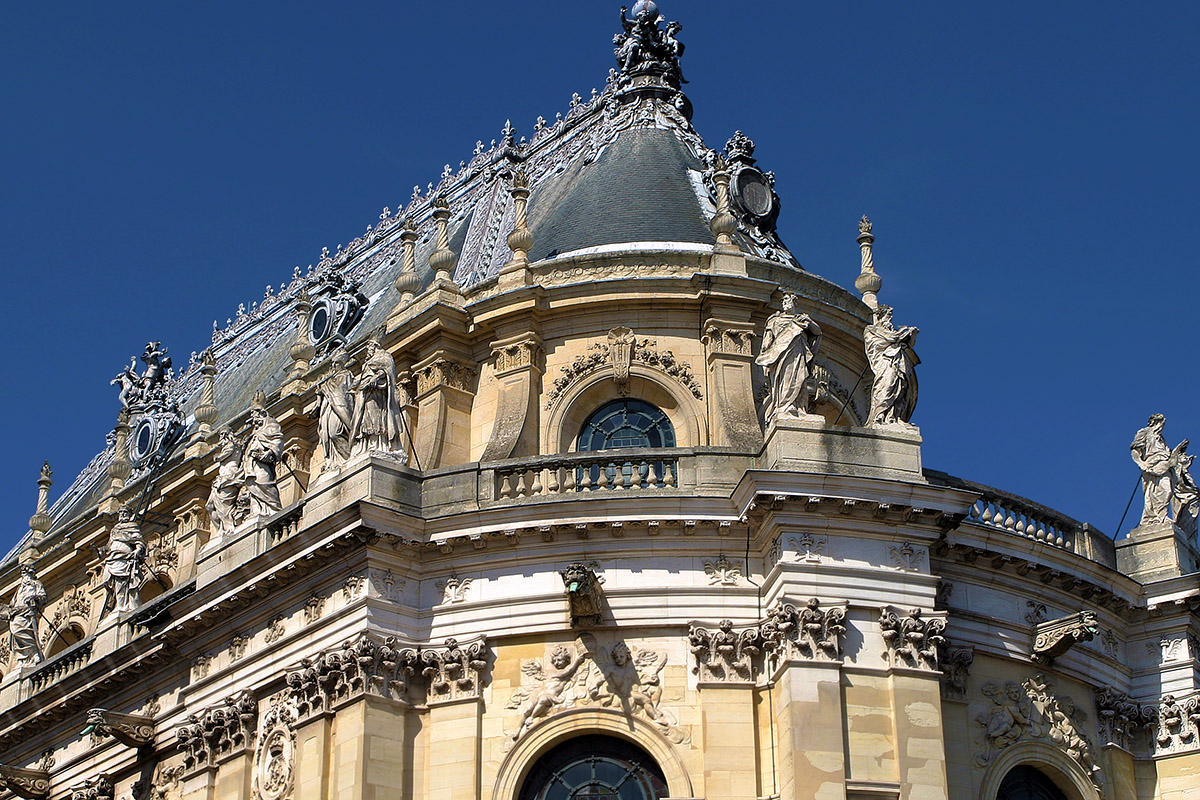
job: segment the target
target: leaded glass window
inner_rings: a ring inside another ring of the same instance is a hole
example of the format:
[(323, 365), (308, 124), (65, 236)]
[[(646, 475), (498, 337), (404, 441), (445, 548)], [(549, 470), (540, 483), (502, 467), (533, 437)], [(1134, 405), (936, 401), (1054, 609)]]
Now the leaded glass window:
[(533, 767), (521, 790), (519, 800), (659, 800), (669, 795), (662, 771), (650, 756), (634, 745), (616, 738), (598, 735), (586, 735), (571, 739), (542, 756)]
[[(577, 442), (577, 450), (581, 452), (637, 448), (672, 448), (676, 446), (674, 429), (666, 414), (654, 405), (638, 399), (621, 398), (605, 404), (591, 414), (583, 424)], [(626, 485), (636, 468), (642, 481), (646, 480), (652, 465), (658, 480), (665, 478), (669, 469), (674, 479), (675, 462), (626, 460), (615, 457), (612, 464), (605, 467), (609, 484), (615, 478), (617, 469), (621, 469)], [(600, 477), (600, 466), (590, 466), (590, 481), (594, 486)], [(577, 484), (582, 478), (582, 467), (577, 476)]]

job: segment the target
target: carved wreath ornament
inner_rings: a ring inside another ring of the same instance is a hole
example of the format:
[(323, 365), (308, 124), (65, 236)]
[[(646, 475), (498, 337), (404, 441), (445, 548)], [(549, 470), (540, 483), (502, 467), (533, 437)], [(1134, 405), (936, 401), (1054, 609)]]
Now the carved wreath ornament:
[(622, 395), (626, 394), (631, 365), (637, 363), (658, 369), (681, 383), (698, 399), (703, 399), (702, 390), (689, 364), (681, 360), (670, 350), (658, 351), (655, 340), (635, 338), (633, 331), (627, 328), (617, 327), (608, 332), (607, 341), (591, 345), (586, 354), (577, 356), (568, 366), (561, 367), (562, 376), (554, 381), (552, 390), (547, 394), (547, 408), (551, 408), (571, 386), (586, 375), (607, 368), (611, 369), (619, 391)]

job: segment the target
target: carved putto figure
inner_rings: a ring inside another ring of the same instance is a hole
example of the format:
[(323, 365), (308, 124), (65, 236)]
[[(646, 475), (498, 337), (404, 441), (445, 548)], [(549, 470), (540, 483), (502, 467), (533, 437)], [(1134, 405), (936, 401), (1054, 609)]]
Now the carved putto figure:
[(765, 325), (760, 354), (755, 362), (766, 370), (771, 388), (764, 409), (764, 422), (768, 424), (783, 419), (820, 418), (810, 414), (811, 392), (809, 380), (822, 335), (819, 325), (807, 314), (795, 311), (795, 295), (785, 294), (782, 301), (782, 310), (770, 316)]
[(982, 726), (987, 748), (982, 755), (983, 764), (990, 760), (990, 753), (994, 750), (1001, 750), (1018, 741), (1033, 730), (1032, 711), (1029, 703), (1022, 692), (1020, 685), (1010, 680), (1003, 688), (995, 682), (984, 683), (981, 691), (991, 704), (984, 710), (976, 714), (975, 720)]
[(245, 446), (243, 458), (243, 470), (245, 474), (245, 490), (248, 496), (250, 514), (257, 517), (268, 516), (281, 510), (282, 506), (277, 481), (277, 466), (282, 458), (283, 432), (279, 422), (270, 415), (265, 406), (265, 395), (260, 391), (255, 396), (250, 413), (251, 429)]
[(509, 704), (510, 708), (521, 707), (521, 718), (517, 729), (510, 734), (511, 741), (516, 741), (540, 719), (546, 716), (555, 707), (564, 705), (568, 707), (586, 695), (586, 689), (580, 690), (577, 696), (567, 696), (568, 687), (572, 686), (580, 669), (591, 655), (584, 638), (579, 638), (573, 652), (565, 646), (556, 646), (550, 655), (546, 666), (539, 660), (527, 660), (521, 664), (522, 673), (541, 685), (536, 689), (518, 689)]
[(37, 622), (47, 601), (47, 593), (42, 583), (38, 579), (34, 568), (30, 563), (21, 567), (21, 576), (12, 604), (1, 609), (8, 620), (11, 645), (18, 668), (33, 666), (42, 661), (43, 657), (37, 637)]
[(405, 424), (402, 417), (400, 391), (397, 383), (396, 366), (392, 355), (375, 339), (368, 341), (362, 371), (355, 385), (354, 412), (351, 426), (354, 455), (370, 453), (381, 455), (406, 463), (408, 458), (403, 446), (402, 437)]
[(245, 515), (245, 508), (238, 505), (239, 493), (245, 481), (242, 449), (236, 438), (228, 427), (224, 427), (220, 430), (217, 452), (218, 471), (214, 479), (206, 505), (206, 509), (213, 526), (217, 538), (230, 534)]
[[(1182, 477), (1180, 470), (1182, 464), (1182, 473), (1186, 473), (1192, 460), (1185, 455), (1189, 440), (1184, 441), (1173, 450), (1168, 447), (1162, 435), (1166, 417), (1161, 414), (1152, 414), (1149, 419), (1146, 427), (1138, 431), (1131, 445), (1131, 456), (1141, 471), (1144, 493), (1144, 511), (1138, 527), (1170, 524), (1177, 477)], [(1183, 489), (1185, 497), (1190, 493), (1186, 485)], [(1190, 473), (1185, 479), (1190, 483)], [(1192, 492), (1195, 485), (1191, 482)]]
[(110, 611), (121, 613), (132, 611), (138, 606), (140, 599), (140, 589), (147, 549), (132, 508), (125, 506), (120, 509), (117, 522), (110, 533), (107, 553), (100, 581), (106, 588), (105, 608)]
[(113, 385), (120, 385), (120, 393), (119, 397), (123, 410), (131, 413), (145, 410), (152, 405), (166, 402), (167, 384), (173, 376), (171, 359), (167, 355), (167, 348), (162, 347), (160, 342), (148, 342), (140, 358), (145, 365), (143, 373), (139, 376), (136, 371), (137, 358), (131, 358), (130, 364), (109, 383)]
[(323, 471), (338, 469), (350, 457), (351, 439), (351, 427), (354, 421), (352, 392), (354, 385), (354, 379), (346, 368), (347, 356), (345, 350), (339, 348), (332, 354), (330, 371), (316, 386), (319, 406), (318, 436), (324, 455)]
[(679, 63), (685, 47), (676, 37), (683, 27), (677, 22), (669, 22), (664, 30), (659, 26), (665, 20), (652, 0), (638, 0), (633, 9), (634, 19), (627, 18), (628, 9), (622, 5), (620, 19), (623, 32), (614, 36), (613, 42), (621, 76), (627, 79), (633, 75), (650, 73), (662, 75), (668, 83), (677, 89), (684, 81)]
[(908, 325), (896, 330), (892, 322), (892, 307), (880, 304), (873, 312), (874, 324), (865, 327), (864, 336), (866, 355), (874, 375), (869, 422), (870, 426), (907, 425), (916, 407), (918, 389), (915, 368), (920, 362), (914, 351), (917, 328)]

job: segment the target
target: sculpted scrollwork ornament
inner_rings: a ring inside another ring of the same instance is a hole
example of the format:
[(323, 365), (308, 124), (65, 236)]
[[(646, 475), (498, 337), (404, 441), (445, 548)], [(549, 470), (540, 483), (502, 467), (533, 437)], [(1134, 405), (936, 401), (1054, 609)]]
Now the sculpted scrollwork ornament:
[(692, 671), (698, 675), (701, 681), (753, 681), (762, 651), (763, 637), (758, 627), (735, 631), (732, 621), (726, 619), (719, 622), (715, 630), (697, 625), (690, 626), (688, 638), (690, 650), (695, 660)]
[(969, 673), (974, 661), (974, 648), (959, 648), (948, 651), (942, 667), (942, 679), (941, 684), (942, 696), (949, 700), (963, 700), (966, 696)]
[(258, 721), (258, 704), (253, 694), (248, 690), (225, 699), (223, 703), (211, 707), (200, 713), (189, 715), (187, 723), (181, 726), (176, 733), (177, 745), (183, 753), (184, 768), (189, 771), (214, 764), (222, 757), (253, 744)]
[(1113, 743), (1127, 750), (1132, 748), (1135, 734), (1139, 726), (1143, 724), (1145, 717), (1144, 709), (1137, 703), (1131, 700), (1128, 695), (1105, 685), (1096, 692), (1096, 703), (1099, 729), (1101, 738), (1101, 744)]
[(1047, 665), (1066, 652), (1077, 643), (1092, 641), (1100, 631), (1094, 611), (1085, 610), (1069, 616), (1036, 624), (1034, 630), (1034, 641), (1032, 651), (1032, 659), (1037, 663)]
[(920, 609), (912, 609), (903, 617), (887, 608), (882, 608), (879, 623), (885, 647), (883, 657), (890, 668), (901, 667), (934, 671), (939, 670), (946, 641), (944, 634), (947, 624), (944, 616), (925, 616)]
[(18, 797), (39, 800), (49, 797), (50, 791), (50, 777), (48, 771), (24, 769), (12, 767), (0, 764), (0, 789), (7, 790)]
[(102, 774), (71, 789), (70, 800), (114, 800), (114, 785), (110, 777), (106, 774)]
[(155, 735), (154, 719), (150, 717), (112, 712), (101, 708), (96, 708), (87, 711), (87, 731), (102, 736), (111, 736), (125, 746), (137, 748), (143, 747), (153, 742)]
[(1150, 722), (1156, 753), (1168, 753), (1200, 747), (1200, 695), (1178, 700), (1173, 694), (1167, 694), (1162, 697), (1158, 706), (1143, 710), (1143, 715)]

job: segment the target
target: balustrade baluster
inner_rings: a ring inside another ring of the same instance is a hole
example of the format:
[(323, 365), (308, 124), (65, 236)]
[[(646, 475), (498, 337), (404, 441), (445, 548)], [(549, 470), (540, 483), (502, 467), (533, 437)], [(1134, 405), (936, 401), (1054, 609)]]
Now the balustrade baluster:
[(549, 478), (547, 488), (549, 494), (558, 494), (560, 486), (559, 479), (560, 466), (558, 464), (554, 464), (549, 467)]
[(664, 462), (664, 478), (663, 482), (666, 487), (671, 488), (675, 487), (676, 481), (674, 473), (674, 462)]
[(511, 482), (511, 473), (505, 471), (501, 476), (501, 485), (499, 495), (502, 498), (511, 498), (513, 490)]
[(516, 488), (516, 497), (522, 497), (526, 496), (528, 491), (526, 481), (526, 470), (522, 469), (517, 471), (518, 477)]
[(567, 464), (564, 469), (563, 492), (571, 492), (575, 490), (576, 486), (575, 482), (576, 478), (576, 466), (569, 464)]
[(649, 460), (648, 465), (646, 483), (648, 488), (657, 488), (658, 484), (658, 478), (655, 467), (655, 462)]
[(543, 469), (539, 467), (532, 470), (533, 480), (530, 489), (530, 496), (541, 495), (544, 487), (542, 480)]
[(597, 488), (602, 490), (609, 488), (608, 467), (608, 461), (601, 461), (599, 467), (599, 478), (597, 484)]
[(632, 463), (632, 469), (630, 479), (630, 488), (635, 489), (640, 489), (642, 481), (641, 474), (641, 461), (637, 460)]
[(582, 467), (582, 475), (579, 487), (581, 491), (586, 491), (592, 488), (593, 484), (591, 476), (591, 471), (593, 464), (590, 462), (585, 462)]

